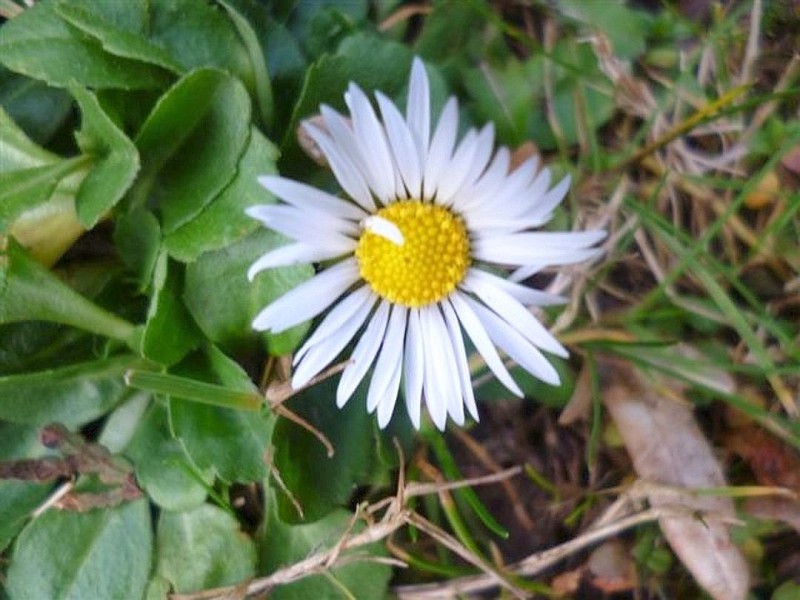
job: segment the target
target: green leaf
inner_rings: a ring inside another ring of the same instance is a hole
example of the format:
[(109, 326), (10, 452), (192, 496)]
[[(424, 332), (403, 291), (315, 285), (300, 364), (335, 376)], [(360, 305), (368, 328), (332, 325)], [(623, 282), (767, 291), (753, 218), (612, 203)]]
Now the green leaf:
[(142, 35), (115, 25), (97, 11), (93, 11), (81, 2), (73, 0), (63, 1), (57, 3), (57, 13), (67, 22), (97, 40), (108, 53), (114, 55), (155, 65), (177, 74), (182, 71), (181, 67), (165, 49), (153, 43)]
[(594, 30), (598, 30), (607, 35), (611, 42), (614, 54), (623, 59), (634, 59), (644, 52), (646, 45), (646, 38), (652, 17), (643, 11), (632, 9), (621, 0), (606, 0), (602, 2), (587, 2), (579, 0), (557, 0), (556, 7), (562, 14), (579, 22)]
[(71, 428), (82, 425), (104, 414), (121, 401), (127, 393), (123, 380), (124, 371), (134, 366), (141, 360), (129, 355), (108, 359), (104, 359), (48, 370), (0, 377), (0, 418), (13, 422), (34, 425), (44, 425), (57, 421)]
[(92, 157), (94, 162), (93, 167), (81, 183), (75, 200), (78, 217), (85, 227), (91, 228), (120, 200), (132, 183), (139, 168), (139, 156), (135, 146), (102, 109), (95, 95), (79, 87), (71, 87), (70, 91), (78, 103), (82, 114), (82, 129), (76, 134), (76, 138), (83, 153)]
[[(4, 182), (0, 195), (0, 228), (5, 230), (26, 212), (37, 211), (40, 224), (43, 220), (41, 213), (49, 211), (43, 208), (54, 196), (61, 180), (68, 177), (74, 181), (83, 178), (88, 160), (84, 156), (34, 167), (19, 169), (3, 174)], [(49, 212), (64, 212), (67, 217), (75, 213), (71, 196), (60, 201), (50, 201)], [(62, 205), (65, 199), (69, 204), (60, 211), (56, 208)]]
[(13, 239), (0, 237), (0, 323), (18, 322), (28, 320), (44, 320), (70, 325), (95, 333), (123, 341), (134, 347), (136, 330), (133, 325), (97, 306), (70, 288), (41, 266), (33, 261)]
[(20, 535), (16, 543), (5, 583), (10, 597), (15, 599), (82, 600), (89, 598), (140, 598), (145, 591), (151, 564), (152, 538), (149, 508), (146, 500), (139, 500), (111, 509), (94, 510), (84, 513), (49, 510), (30, 523)]
[[(65, 90), (49, 86), (42, 82), (20, 75), (0, 66), (0, 105), (9, 115), (36, 143), (43, 144), (48, 142), (71, 114), (74, 101)], [(0, 135), (0, 145), (3, 142), (6, 134)], [(3, 159), (2, 152), (0, 152), (0, 163)]]
[[(205, 253), (187, 267), (184, 300), (193, 317), (207, 337), (224, 348), (233, 352), (252, 349), (259, 336), (265, 340), (271, 353), (278, 355), (284, 354), (295, 347), (308, 329), (302, 325), (279, 334), (256, 334), (251, 327), (252, 320), (267, 304), (295, 287), (313, 275), (313, 268), (303, 265), (266, 270), (259, 274), (253, 283), (248, 282), (246, 275), (248, 267), (264, 253), (283, 244), (285, 238), (265, 228), (260, 228), (255, 232), (239, 242), (223, 249)], [(224, 291), (220, 287), (220, 282), (225, 282)]]
[[(54, 368), (76, 363), (82, 360), (93, 360), (97, 358), (99, 347), (97, 338), (79, 330), (54, 323), (42, 321), (24, 321), (0, 326), (0, 375)], [(96, 298), (101, 302), (105, 302), (108, 294), (118, 293), (119, 279), (118, 280), (119, 267), (110, 262), (76, 264), (65, 274), (69, 276), (68, 284), (72, 289), (88, 298)]]
[(528, 124), (528, 135), (544, 150), (556, 148), (559, 143), (570, 145), (578, 144), (580, 129), (580, 122), (584, 123), (588, 133), (592, 134), (610, 119), (614, 111), (613, 92), (606, 78), (600, 71), (592, 49), (586, 44), (579, 44), (573, 40), (564, 40), (557, 43), (553, 51), (552, 59), (556, 65), (554, 69), (556, 76), (555, 90), (552, 100), (552, 109), (559, 128), (558, 132), (554, 131), (549, 122), (538, 117), (538, 112), (530, 112)]
[(236, 169), (236, 175), (227, 187), (198, 215), (192, 220), (169, 234), (164, 241), (172, 257), (185, 262), (191, 262), (197, 259), (203, 252), (220, 249), (241, 239), (259, 227), (258, 222), (245, 214), (244, 209), (255, 204), (274, 202), (274, 197), (257, 183), (257, 176), (276, 173), (275, 162), (278, 156), (278, 152), (274, 145), (255, 128), (251, 128), (249, 141)]
[(163, 511), (159, 520), (157, 534), (157, 554), (156, 573), (171, 583), (177, 593), (186, 593), (239, 583), (254, 576), (256, 555), (253, 542), (241, 531), (236, 520), (222, 509), (209, 505), (204, 505), (189, 511), (181, 512)]
[[(69, 240), (74, 239), (76, 222), (73, 218), (74, 211), (70, 196), (57, 192), (57, 188), (75, 184), (84, 176), (88, 161), (85, 156), (64, 160), (33, 143), (0, 106), (0, 171), (3, 175), (3, 185), (0, 189), (0, 231), (7, 231), (15, 222), (26, 214), (14, 232), (28, 246), (35, 245), (34, 241), (44, 236), (49, 246), (53, 245), (53, 232), (56, 238), (66, 235)], [(55, 231), (48, 230), (48, 226), (54, 227)], [(30, 228), (25, 222), (30, 220)], [(25, 235), (29, 230), (32, 235)]]
[(433, 11), (426, 17), (424, 29), (416, 42), (415, 52), (421, 56), (434, 62), (441, 62), (454, 57), (468, 55), (470, 50), (474, 53), (478, 51), (482, 44), (480, 33), (486, 22), (485, 18), (470, 5), (473, 3), (462, 0), (443, 0), (434, 4)]
[(250, 59), (233, 25), (221, 8), (213, 4), (194, 0), (154, 0), (148, 3), (141, 3), (150, 9), (148, 28), (149, 39), (159, 46), (165, 48), (177, 63), (186, 71), (206, 67), (214, 67), (229, 72), (242, 81), (249, 82), (252, 75)]
[(118, 253), (127, 268), (134, 272), (140, 291), (146, 291), (153, 283), (153, 275), (161, 245), (161, 231), (157, 218), (150, 212), (141, 208), (137, 208), (128, 213), (121, 214), (115, 219), (114, 242)]
[(31, 168), (54, 163), (60, 161), (60, 157), (47, 151), (31, 141), (25, 133), (13, 121), (4, 108), (0, 105), (0, 172), (4, 173), (21, 169)]
[(132, 369), (125, 372), (125, 381), (128, 386), (136, 389), (169, 396), (175, 396), (195, 402), (228, 409), (254, 411), (259, 410), (263, 404), (263, 398), (254, 391), (243, 391), (233, 390), (223, 386), (204, 382), (192, 378), (163, 373)]
[(159, 575), (154, 575), (149, 582), (145, 593), (144, 600), (168, 600), (171, 589), (171, 583)]
[(301, 94), (296, 104), (282, 143), (283, 163), (290, 166), (295, 162), (304, 163), (296, 138), (296, 131), (302, 119), (318, 113), (320, 104), (325, 103), (339, 109), (345, 109), (343, 95), (349, 82), (355, 82), (366, 91), (379, 90), (391, 97), (403, 88), (407, 81), (412, 57), (409, 49), (404, 45), (382, 39), (366, 33), (359, 33), (344, 39), (335, 55), (324, 55), (308, 69)]
[(156, 199), (162, 214), (164, 232), (170, 233), (197, 216), (232, 180), (248, 139), (250, 128), (250, 99), (242, 83), (225, 72), (211, 69), (201, 69), (188, 74), (163, 95), (145, 122), (135, 141), (143, 160), (142, 172), (134, 192), (137, 203), (144, 204), (153, 190), (157, 190)]
[(149, 89), (166, 87), (173, 76), (160, 67), (107, 53), (98, 42), (70, 26), (58, 15), (56, 2), (38, 2), (0, 27), (0, 61), (12, 70), (56, 86), (78, 85), (95, 88)]
[(265, 477), (267, 473), (264, 457), (273, 427), (273, 417), (268, 413), (235, 410), (200, 404), (176, 398), (170, 401), (170, 414), (175, 432), (184, 445), (193, 462), (203, 469), (211, 469), (227, 482), (242, 482), (257, 481)]
[(3, 175), (3, 185), (0, 189), (0, 233), (12, 234), (38, 260), (44, 264), (52, 264), (85, 231), (78, 221), (74, 204), (75, 190), (86, 175), (90, 159), (84, 156), (63, 159), (46, 151), (35, 144), (23, 133), (0, 107), (0, 171)]
[[(331, 378), (296, 395), (287, 402), (287, 406), (329, 438), (335, 450), (333, 457), (328, 457), (325, 448), (315, 436), (295, 423), (281, 418), (276, 425), (272, 440), (275, 450), (274, 461), (282, 480), (302, 507), (305, 520), (309, 522), (322, 518), (336, 507), (347, 503), (356, 486), (368, 483), (373, 473), (376, 460), (376, 440), (372, 437), (375, 428), (374, 417), (366, 412), (364, 393), (357, 392), (343, 409), (336, 408), (335, 389), (338, 379)], [(278, 492), (278, 513), (282, 521), (295, 523), (301, 520), (291, 500), (282, 492)]]
[(129, 457), (134, 464), (137, 482), (147, 493), (149, 498), (162, 508), (169, 510), (186, 510), (199, 506), (205, 501), (207, 493), (206, 486), (212, 484), (212, 477), (206, 477), (205, 486), (193, 473), (193, 468), (188, 461), (179, 441), (171, 435), (168, 417), (168, 411), (162, 402), (152, 402), (136, 430), (133, 438), (125, 450), (125, 455)]
[[(173, 396), (170, 402), (170, 418), (174, 433), (180, 440), (193, 463), (202, 469), (211, 469), (226, 481), (256, 481), (265, 477), (267, 473), (264, 458), (274, 426), (274, 415), (267, 411), (246, 411), (201, 404)], [(262, 398), (248, 376), (237, 363), (231, 360), (215, 347), (207, 347), (205, 354), (196, 353), (175, 368), (181, 375), (192, 375), (196, 380), (210, 379), (231, 392), (237, 392), (251, 399)]]
[(270, 79), (263, 51), (255, 32), (249, 22), (228, 2), (220, 0), (220, 4), (227, 12), (230, 19), (237, 31), (251, 63), (251, 77), (252, 85), (249, 86), (258, 107), (261, 121), (267, 129), (272, 127), (274, 104)]
[(366, 20), (368, 7), (367, 0), (352, 0), (348, 2), (342, 2), (338, 0), (300, 0), (292, 15), (292, 23), (295, 37), (301, 42), (305, 49), (307, 55), (314, 58), (318, 57), (324, 53), (334, 51), (341, 41), (358, 30), (358, 23)]
[(181, 300), (181, 292), (183, 285), (182, 266), (176, 263), (171, 264), (165, 251), (157, 259), (154, 272), (153, 292), (145, 326), (142, 332), (141, 343), (141, 352), (143, 356), (164, 365), (171, 365), (182, 359), (187, 353), (202, 342), (200, 334)]
[[(357, 534), (363, 528), (363, 523), (357, 522), (351, 530), (352, 514), (345, 510), (335, 510), (322, 519), (311, 524), (287, 525), (279, 519), (273, 506), (268, 506), (268, 519), (264, 531), (264, 536), (259, 544), (261, 569), (268, 573), (302, 560), (313, 554), (333, 547), (345, 533)], [(391, 567), (371, 561), (351, 562), (345, 566), (332, 569), (324, 575), (310, 575), (297, 582), (278, 587), (270, 592), (270, 598), (276, 600), (284, 599), (288, 600), (305, 599), (312, 600), (339, 599), (347, 597), (343, 590), (349, 590), (350, 597), (365, 598), (385, 598), (392, 573)], [(343, 553), (342, 557), (357, 553), (362, 556), (385, 556), (386, 552), (378, 542), (352, 551)]]
[[(0, 514), (4, 515), (0, 523), (0, 552), (2, 552), (23, 527), (30, 513), (43, 502), (53, 484), (10, 479), (0, 479)], [(25, 426), (0, 421), (0, 461), (28, 458), (38, 458), (46, 451), (39, 441), (39, 427)]]
[(544, 59), (538, 55), (524, 63), (512, 58), (504, 64), (490, 69), (469, 69), (464, 79), (464, 85), (473, 100), (472, 109), (480, 120), (494, 123), (497, 129), (498, 141), (515, 147), (529, 138), (529, 122), (531, 118), (531, 107), (539, 103), (543, 96)]

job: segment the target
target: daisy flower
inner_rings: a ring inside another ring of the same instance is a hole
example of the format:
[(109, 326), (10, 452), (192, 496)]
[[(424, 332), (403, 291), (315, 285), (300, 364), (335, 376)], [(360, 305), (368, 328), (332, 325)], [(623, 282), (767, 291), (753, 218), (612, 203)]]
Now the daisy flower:
[(532, 375), (549, 384), (559, 385), (559, 376), (543, 352), (565, 357), (568, 352), (526, 307), (563, 303), (562, 298), (517, 283), (541, 268), (578, 263), (599, 255), (594, 245), (604, 237), (604, 231), (564, 232), (531, 231), (547, 222), (569, 188), (568, 176), (551, 188), (551, 173), (534, 158), (511, 171), (509, 149), (494, 150), (494, 126), (468, 131), (457, 144), (458, 106), (454, 96), (447, 101), (436, 124), (432, 123), (428, 78), (421, 60), (416, 57), (412, 66), (405, 117), (383, 93), (375, 93), (379, 114), (359, 86), (351, 83), (345, 95), (349, 119), (323, 104), (320, 119), (303, 127), (322, 152), (343, 191), (343, 198), (281, 176), (262, 176), (258, 182), (285, 203), (249, 207), (247, 214), (295, 241), (261, 256), (248, 271), (249, 280), (265, 268), (324, 261), (325, 266), (315, 276), (266, 306), (253, 321), (254, 330), (278, 332), (327, 313), (295, 356), (292, 386), (299, 389), (336, 359), (351, 341), (357, 340), (337, 387), (336, 404), (343, 407), (372, 367), (367, 394), (367, 411), (376, 411), (381, 429), (391, 419), (401, 387), (410, 421), (419, 429), (423, 401), (434, 424), (443, 431), (448, 417), (461, 426), (466, 412), (478, 419), (464, 339), (464, 332), (496, 377), (515, 395), (524, 395), (504, 365), (497, 347)]

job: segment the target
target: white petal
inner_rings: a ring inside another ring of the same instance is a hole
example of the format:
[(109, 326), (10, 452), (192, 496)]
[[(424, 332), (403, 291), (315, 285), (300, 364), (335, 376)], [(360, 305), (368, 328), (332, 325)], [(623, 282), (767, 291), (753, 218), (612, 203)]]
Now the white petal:
[(315, 247), (302, 243), (289, 244), (268, 252), (255, 261), (248, 270), (247, 277), (252, 282), (256, 275), (263, 270), (271, 268), (316, 262), (327, 260), (346, 254), (352, 253), (355, 248), (355, 242), (351, 240), (346, 243), (326, 245)]
[(365, 285), (346, 296), (329, 312), (316, 328), (313, 334), (309, 337), (301, 348), (295, 353), (294, 364), (298, 363), (309, 349), (330, 337), (339, 332), (351, 320), (357, 320), (364, 321), (374, 305), (376, 297), (369, 286)]
[(484, 173), (494, 150), (494, 125), (491, 123), (485, 125), (478, 135), (476, 142), (476, 150), (474, 154), (473, 159), (467, 170), (467, 176), (462, 184), (455, 193), (452, 204), (457, 209), (462, 208), (464, 201), (471, 197), (471, 191), (476, 183)]
[(509, 281), (514, 282), (521, 282), (538, 273), (548, 265), (545, 263), (530, 263), (532, 264), (525, 265), (514, 270), (509, 276)]
[(390, 386), (394, 372), (402, 359), (403, 342), (405, 334), (407, 315), (407, 309), (400, 305), (393, 305), (388, 325), (379, 356), (374, 369), (367, 396), (367, 409), (370, 413), (374, 411), (378, 404), (390, 390)]
[(402, 361), (398, 360), (396, 364), (383, 398), (379, 403), (377, 409), (378, 424), (380, 429), (384, 429), (388, 424), (391, 419), (398, 397), (401, 378), (401, 369)]
[(544, 326), (534, 317), (532, 313), (516, 300), (498, 287), (485, 280), (475, 277), (470, 272), (462, 284), (463, 289), (474, 292), (482, 302), (521, 334), (531, 343), (542, 349), (562, 357), (568, 357), (568, 352)]
[(456, 138), (458, 122), (458, 105), (455, 97), (451, 97), (446, 104), (432, 138), (425, 166), (423, 178), (423, 197), (427, 199), (432, 198), (437, 191), (442, 174), (450, 162)]
[(455, 423), (460, 426), (464, 424), (464, 407), (460, 371), (447, 325), (438, 307), (431, 307), (432, 318), (431, 322), (435, 332), (432, 338), (438, 342), (439, 354), (445, 367), (440, 376), (441, 380), (444, 385), (444, 394), (443, 399), (447, 408), (447, 412)]
[(327, 213), (340, 218), (349, 219), (358, 221), (366, 215), (365, 211), (357, 205), (351, 203), (311, 186), (289, 179), (277, 176), (267, 175), (258, 178), (259, 183), (269, 191), (286, 202), (298, 208)]
[(479, 417), (473, 390), (466, 351), (464, 344), (460, 326), (456, 315), (449, 303), (443, 302), (441, 305), (450, 338), (451, 345), (453, 349), (461, 385), (461, 392), (468, 411), (475, 421), (479, 421)]
[(541, 199), (536, 201), (530, 209), (522, 216), (523, 220), (533, 224), (527, 226), (531, 227), (538, 226), (548, 221), (553, 211), (563, 200), (570, 186), (571, 180), (570, 175), (566, 175), (559, 183), (544, 195)]
[(469, 274), (503, 290), (525, 306), (548, 306), (565, 304), (568, 300), (563, 297), (519, 284), (512, 280), (503, 278), (486, 271), (475, 268), (469, 269)]
[(441, 332), (435, 320), (434, 313), (437, 309), (429, 306), (420, 309), (420, 322), (423, 336), (431, 352), (426, 353), (426, 360), (424, 366), (424, 378), (423, 385), (425, 401), (428, 412), (435, 425), (439, 430), (443, 431), (446, 425), (448, 402), (448, 393), (452, 392), (446, 382), (449, 378), (447, 371), (449, 367), (441, 351)]
[(362, 303), (352, 315), (350, 319), (345, 322), (335, 331), (335, 335), (329, 335), (312, 345), (307, 342), (302, 351), (301, 360), (292, 376), (292, 387), (296, 389), (301, 388), (333, 361), (350, 341), (363, 324), (369, 315), (371, 307)]
[(460, 189), (453, 205), (463, 214), (468, 226), (473, 227), (477, 220), (473, 217), (472, 213), (483, 204), (491, 199), (500, 187), (508, 174), (508, 168), (511, 162), (511, 154), (507, 148), (500, 148), (485, 173), (473, 185)]
[(559, 375), (552, 365), (536, 347), (525, 339), (519, 332), (490, 310), (466, 295), (465, 300), (474, 311), (494, 343), (504, 350), (511, 358), (532, 375), (551, 385), (560, 385)]
[(468, 297), (459, 292), (455, 292), (449, 296), (450, 303), (473, 344), (491, 370), (502, 384), (518, 397), (522, 397), (523, 393), (503, 364), (485, 329), (471, 308), (464, 300)]
[(371, 215), (365, 219), (362, 223), (364, 229), (374, 234), (384, 238), (398, 246), (402, 246), (405, 242), (404, 236), (398, 226), (394, 223), (384, 218), (377, 215)]
[(538, 156), (529, 159), (510, 174), (505, 179), (488, 199), (472, 207), (472, 217), (478, 219), (486, 217), (495, 218), (500, 214), (513, 214), (518, 212), (517, 206), (524, 209), (526, 200), (522, 197), (522, 193), (534, 180), (537, 174), (536, 170), (538, 166)]
[(406, 120), (417, 145), (419, 156), (423, 158), (427, 156), (430, 138), (430, 98), (429, 83), (423, 62), (420, 58), (415, 57), (412, 66), (409, 88), (406, 115)]
[(493, 214), (489, 214), (485, 211), (475, 211), (479, 216), (474, 218), (478, 221), (475, 228), (482, 231), (492, 230), (491, 233), (497, 232), (512, 233), (538, 227), (550, 220), (553, 208), (562, 200), (568, 189), (570, 181), (569, 176), (564, 179), (550, 192), (546, 191), (550, 181), (550, 170), (545, 168), (540, 171), (528, 188), (503, 201), (503, 206), (497, 206)]
[(370, 212), (374, 212), (376, 207), (368, 186), (362, 174), (351, 158), (344, 154), (326, 133), (312, 124), (306, 122), (303, 126), (308, 134), (317, 144), (325, 156), (337, 180), (348, 195), (363, 208)]
[(316, 316), (336, 301), (339, 296), (359, 279), (358, 265), (354, 259), (346, 259), (322, 272), (291, 290), (270, 304), (257, 315), (252, 325), (257, 332), (270, 330), (274, 333), (279, 333)]
[(418, 430), (420, 426), (421, 398), (424, 375), (425, 352), (423, 340), (420, 329), (419, 309), (409, 309), (408, 324), (404, 354), (404, 392), (407, 411), (414, 428)]
[(367, 97), (359, 87), (351, 83), (344, 97), (350, 109), (357, 142), (361, 151), (363, 161), (372, 174), (371, 183), (375, 194), (386, 204), (395, 197), (395, 168), (383, 129)]
[(508, 147), (500, 147), (497, 151), (488, 167), (485, 171), (475, 183), (475, 188), (476, 192), (481, 193), (487, 192), (492, 193), (498, 188), (509, 174), (511, 159), (511, 155)]
[(398, 198), (406, 195), (406, 189), (410, 198), (418, 198), (421, 194), (422, 173), (421, 168), (421, 160), (417, 145), (405, 121), (393, 103), (380, 92), (376, 92), (376, 97), (378, 101), (386, 128), (387, 137), (393, 152), (394, 158), (400, 172), (404, 186), (404, 190), (397, 190)]
[(476, 238), (472, 243), (473, 256), (479, 260), (501, 264), (516, 265), (524, 265), (529, 263), (555, 265), (565, 265), (578, 263), (598, 255), (601, 250), (590, 247), (605, 237), (605, 231), (596, 230), (579, 232), (529, 232), (489, 237), (481, 237), (481, 232), (477, 232)]
[(451, 204), (452, 197), (463, 184), (470, 174), (469, 169), (477, 150), (478, 136), (475, 130), (469, 130), (459, 144), (452, 158), (441, 175), (436, 195), (437, 203), (446, 206)]
[[(370, 189), (385, 203), (387, 191), (394, 188), (393, 184), (387, 186), (386, 179), (394, 181), (391, 173), (384, 173), (376, 164), (374, 154), (377, 148), (377, 143), (373, 147), (365, 146), (353, 126), (353, 119), (348, 120), (327, 105), (322, 104), (320, 108), (330, 135), (342, 153), (346, 154), (362, 176)], [(349, 92), (344, 95), (349, 105), (351, 103)]]
[(311, 213), (286, 204), (258, 205), (247, 208), (245, 212), (249, 216), (258, 220), (271, 229), (298, 241), (314, 245), (319, 241), (333, 241), (347, 239), (348, 235), (357, 236), (359, 232), (357, 224), (351, 221), (338, 218), (328, 215)]
[(546, 195), (552, 178), (551, 172), (549, 168), (542, 168), (528, 187), (521, 195), (527, 200), (522, 203), (526, 210), (532, 206), (538, 205)]
[(337, 390), (336, 401), (337, 405), (340, 409), (351, 397), (371, 365), (380, 347), (388, 321), (389, 304), (381, 301), (369, 324), (359, 340), (351, 356), (351, 361), (342, 374)]

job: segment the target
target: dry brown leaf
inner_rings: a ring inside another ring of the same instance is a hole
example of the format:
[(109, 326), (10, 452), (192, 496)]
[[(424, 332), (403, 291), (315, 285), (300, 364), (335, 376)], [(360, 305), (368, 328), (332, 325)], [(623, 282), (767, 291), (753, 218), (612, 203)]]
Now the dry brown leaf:
[(587, 563), (588, 570), (591, 576), (591, 585), (607, 594), (612, 594), (632, 590), (637, 586), (637, 579), (635, 566), (632, 559), (630, 549), (618, 540), (609, 540), (592, 551)]
[(758, 483), (765, 486), (784, 487), (794, 492), (800, 497), (800, 452), (785, 443), (754, 424), (750, 423), (737, 429), (726, 439), (726, 447), (747, 461)]
[(615, 422), (638, 474), (642, 479), (659, 484), (647, 492), (648, 499), (653, 507), (680, 507), (687, 510), (686, 516), (661, 517), (659, 524), (673, 550), (702, 587), (716, 600), (737, 600), (746, 598), (749, 586), (749, 571), (743, 555), (731, 540), (726, 522), (735, 519), (734, 506), (729, 498), (697, 495), (685, 490), (721, 487), (726, 485), (725, 478), (709, 444), (696, 423), (690, 407), (663, 396), (630, 365), (622, 361), (602, 360), (599, 365), (603, 382), (603, 399)]
[(749, 515), (762, 519), (770, 519), (780, 521), (792, 527), (800, 534), (800, 501), (795, 499), (780, 497), (761, 497), (748, 499), (745, 503), (744, 509)]
[(800, 176), (800, 145), (795, 147), (781, 158), (781, 164), (787, 169)]

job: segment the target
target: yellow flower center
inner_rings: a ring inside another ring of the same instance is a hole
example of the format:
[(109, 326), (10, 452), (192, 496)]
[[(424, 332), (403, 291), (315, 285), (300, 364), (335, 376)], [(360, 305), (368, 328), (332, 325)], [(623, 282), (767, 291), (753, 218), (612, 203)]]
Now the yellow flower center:
[(439, 301), (451, 293), (464, 277), (470, 264), (469, 243), (467, 231), (462, 220), (446, 208), (416, 200), (398, 201), (379, 210), (376, 216), (391, 222), (399, 229), (403, 237), (403, 243), (399, 245), (383, 236), (368, 230), (361, 235), (355, 254), (358, 261), (361, 275), (378, 295), (391, 302), (409, 307), (419, 307)]

